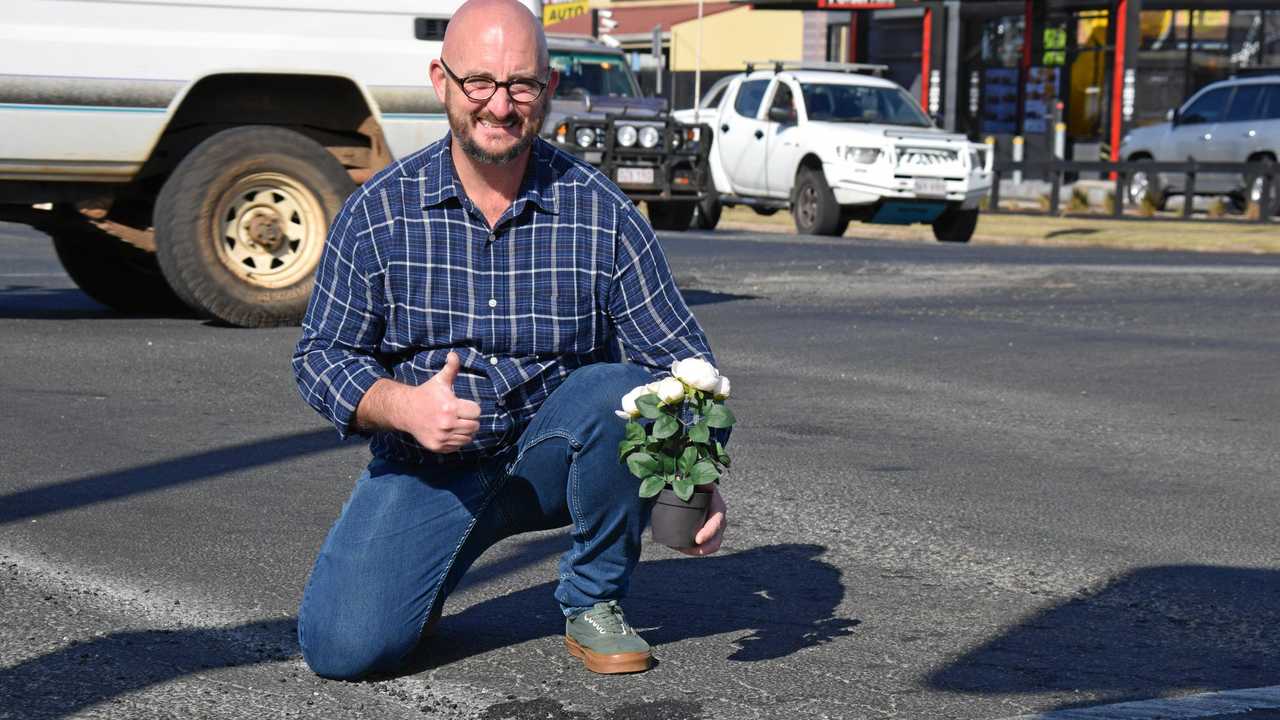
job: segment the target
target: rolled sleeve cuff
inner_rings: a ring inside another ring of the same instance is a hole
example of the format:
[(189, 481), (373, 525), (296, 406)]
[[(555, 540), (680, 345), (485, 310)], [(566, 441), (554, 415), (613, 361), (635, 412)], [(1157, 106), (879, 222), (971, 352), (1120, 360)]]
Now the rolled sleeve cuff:
[(369, 433), (359, 431), (356, 427), (356, 411), (365, 394), (380, 379), (390, 379), (391, 375), (376, 363), (360, 363), (350, 366), (337, 374), (333, 387), (333, 401), (328, 405), (331, 409), (330, 419), (335, 426), (340, 437), (344, 440), (352, 436), (369, 437)]

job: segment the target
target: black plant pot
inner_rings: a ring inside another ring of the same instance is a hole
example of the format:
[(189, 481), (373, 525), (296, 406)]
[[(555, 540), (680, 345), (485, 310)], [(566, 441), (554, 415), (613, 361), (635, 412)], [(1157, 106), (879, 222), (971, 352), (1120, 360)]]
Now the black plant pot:
[(704, 525), (712, 493), (695, 490), (688, 502), (683, 501), (670, 488), (665, 488), (656, 496), (650, 519), (651, 536), (653, 541), (673, 548), (689, 548), (695, 545), (694, 539), (696, 532)]

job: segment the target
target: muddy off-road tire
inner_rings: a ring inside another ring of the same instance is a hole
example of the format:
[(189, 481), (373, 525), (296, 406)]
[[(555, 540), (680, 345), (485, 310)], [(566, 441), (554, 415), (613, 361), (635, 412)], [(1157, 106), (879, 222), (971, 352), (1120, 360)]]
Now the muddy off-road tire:
[(685, 201), (651, 201), (647, 203), (650, 222), (654, 230), (673, 231), (681, 231), (689, 229), (694, 214), (696, 203)]
[(821, 170), (806, 167), (799, 171), (794, 192), (792, 212), (796, 228), (801, 234), (833, 236), (842, 235), (848, 224), (847, 220), (842, 217), (841, 210)]
[(355, 186), (343, 166), (322, 146), (298, 132), (277, 127), (247, 126), (221, 131), (201, 143), (184, 158), (165, 183), (156, 202), (154, 217), (158, 261), (172, 288), (200, 314), (240, 327), (259, 327), (298, 323), (306, 309), (329, 225)]
[(63, 268), (80, 289), (96, 301), (119, 312), (131, 314), (187, 314), (186, 306), (171, 289), (161, 272), (154, 253), (136, 247), (97, 228), (72, 210), (66, 210), (66, 220), (40, 228), (51, 236), (56, 254)]
[(969, 242), (976, 228), (979, 212), (976, 208), (967, 210), (947, 210), (937, 217), (932, 224), (933, 233), (937, 241), (951, 243), (965, 243)]

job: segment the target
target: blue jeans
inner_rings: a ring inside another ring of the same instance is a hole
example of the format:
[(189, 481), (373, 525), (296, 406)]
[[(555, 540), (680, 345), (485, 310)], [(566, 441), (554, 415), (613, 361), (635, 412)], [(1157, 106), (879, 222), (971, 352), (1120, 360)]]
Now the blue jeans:
[(303, 596), (298, 619), (299, 642), (306, 662), (320, 676), (345, 679), (398, 669), (416, 647), (428, 618), (439, 614), (446, 598), (475, 560), (493, 544), (515, 534), (572, 525), (572, 548), (562, 556), (555, 598), (565, 611), (625, 596), (630, 577), (640, 557), (642, 531), (648, 519), (649, 503), (638, 497), (638, 481), (618, 459), (617, 450), (626, 424), (613, 414), (625, 392), (652, 379), (646, 371), (635, 365), (601, 363), (577, 369), (549, 396), (510, 453), (486, 462), (437, 467), (412, 465), (374, 458), (360, 479), (321, 548)]

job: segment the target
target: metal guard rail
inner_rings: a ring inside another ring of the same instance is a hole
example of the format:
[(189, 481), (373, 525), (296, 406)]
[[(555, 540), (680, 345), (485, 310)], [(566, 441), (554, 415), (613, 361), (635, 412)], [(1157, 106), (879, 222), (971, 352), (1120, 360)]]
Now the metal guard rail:
[[(1247, 178), (1262, 178), (1261, 199), (1257, 222), (1267, 222), (1277, 209), (1276, 189), (1280, 174), (1280, 163), (1269, 160), (1245, 162), (1204, 162), (1191, 159), (1179, 162), (1155, 161), (1069, 161), (1052, 159), (1046, 160), (995, 163), (989, 207), (998, 211), (1000, 196), (999, 186), (1001, 176), (1017, 171), (1028, 172), (1045, 172), (1050, 176), (1049, 214), (1058, 215), (1062, 182), (1064, 173), (1106, 173), (1114, 175), (1115, 189), (1112, 216), (1122, 217), (1127, 198), (1127, 184), (1132, 173), (1142, 172), (1151, 177), (1154, 173), (1181, 174), (1186, 178), (1184, 197), (1194, 197), (1196, 175), (1207, 173), (1237, 174)], [(1194, 202), (1184, 201), (1181, 213), (1183, 218), (1191, 217)], [(1245, 187), (1249, 187), (1252, 182), (1246, 182)]]

